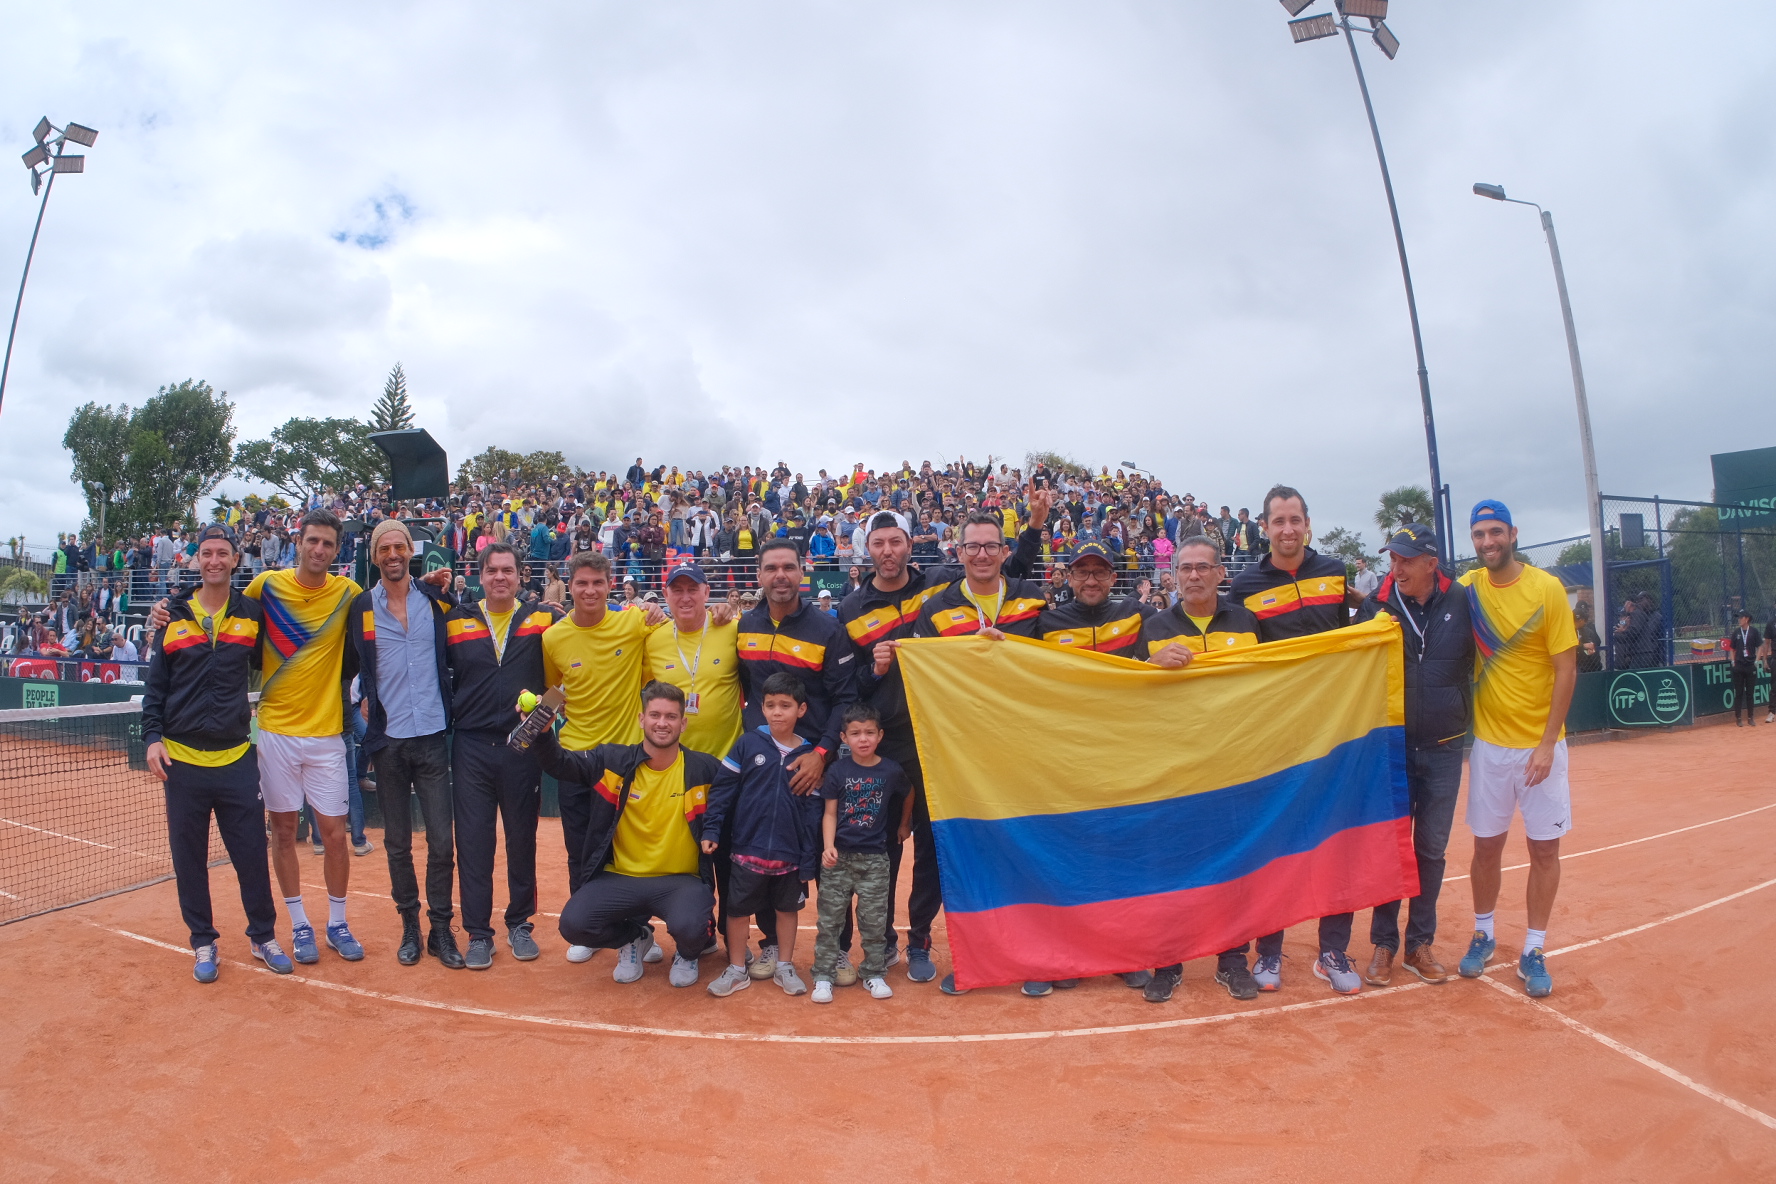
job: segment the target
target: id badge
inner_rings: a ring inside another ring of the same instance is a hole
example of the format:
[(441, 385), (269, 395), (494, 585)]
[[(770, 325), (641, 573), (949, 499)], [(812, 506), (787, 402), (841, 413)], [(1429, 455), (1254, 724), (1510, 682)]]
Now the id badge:
[(696, 692), (687, 693), (685, 712), (687, 715), (699, 713), (700, 694)]

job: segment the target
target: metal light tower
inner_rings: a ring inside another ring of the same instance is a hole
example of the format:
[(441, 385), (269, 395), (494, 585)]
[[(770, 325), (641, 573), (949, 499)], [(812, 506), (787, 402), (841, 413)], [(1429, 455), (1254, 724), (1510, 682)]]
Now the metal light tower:
[(1401, 44), (1385, 24), (1389, 0), (1334, 0), (1337, 13), (1299, 16), (1319, 0), (1279, 0), (1293, 19), (1288, 22), (1294, 42), (1300, 43), (1344, 34), (1366, 111), (1390, 213), (1403, 280), (1417, 363), (1417, 372), (1425, 431), (1436, 528), (1444, 539), (1446, 567), (1453, 553), (1453, 517), (1447, 488), (1442, 484), (1430, 389), (1418, 313), (1398, 209), (1371, 99), (1355, 44), (1352, 18), (1368, 20), (1371, 39), (1389, 60), (1393, 60)]
[(22, 299), (44, 214), (56, 176), (63, 173), (83, 173), (85, 156), (65, 152), (68, 143), (89, 147), (96, 143), (97, 131), (72, 122), (59, 130), (44, 116), (34, 129), (35, 147), (23, 154), (23, 162), (30, 172), (33, 195), (41, 192), (41, 201), (26, 258), (10, 327), (4, 360), (0, 362), (0, 405), (3, 400)]
[(1551, 213), (1534, 202), (1508, 198), (1502, 186), (1477, 182), (1472, 188), (1475, 194), (1502, 202), (1528, 205), (1538, 209), (1550, 252), (1566, 336), (1579, 424), (1579, 432), (1585, 476), (1591, 541), (1594, 600), (1594, 622), (1604, 620), (1602, 614), (1607, 606), (1606, 565), (1598, 476), (1586, 388), (1569, 297)]

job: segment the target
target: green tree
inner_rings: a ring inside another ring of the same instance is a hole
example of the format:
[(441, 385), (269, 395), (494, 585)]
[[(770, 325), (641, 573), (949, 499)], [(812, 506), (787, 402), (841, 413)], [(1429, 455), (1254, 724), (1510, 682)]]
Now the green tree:
[(369, 423), (370, 431), (377, 432), (408, 429), (414, 427), (415, 417), (408, 399), (406, 381), (402, 365), (398, 361), (387, 376), (382, 394), (372, 407)]
[(287, 494), (299, 504), (324, 488), (338, 489), (361, 482), (369, 483), (379, 481), (386, 458), (369, 439), (370, 427), (355, 419), (294, 417), (272, 431), (268, 439), (246, 442), (235, 453), (236, 470), (242, 478), (261, 482)]
[(1379, 505), (1374, 520), (1381, 531), (1384, 541), (1408, 521), (1433, 526), (1434, 510), (1431, 496), (1425, 488), (1417, 485), (1407, 485), (1383, 492), (1380, 496)]
[(62, 443), (75, 457), (70, 479), (83, 486), (95, 521), (103, 502), (107, 534), (141, 533), (158, 526), (191, 519), (197, 500), (214, 489), (228, 473), (233, 454), (233, 405), (204, 382), (190, 379), (161, 389), (136, 409), (85, 404), (72, 415)]
[(506, 482), (514, 479), (526, 483), (538, 483), (577, 473), (577, 469), (566, 461), (564, 454), (558, 451), (541, 450), (523, 454), (497, 447), (491, 446), (483, 452), (460, 462), (455, 481), (459, 486), (480, 482)]
[(1050, 473), (1072, 473), (1080, 471), (1082, 467), (1076, 460), (1069, 455), (1058, 451), (1030, 451), (1025, 456), (1025, 474), (1033, 473), (1039, 465), (1044, 466)]
[(1344, 527), (1336, 527), (1316, 539), (1316, 549), (1325, 554), (1338, 556), (1345, 561), (1347, 579), (1354, 580), (1356, 573), (1355, 562), (1358, 557), (1365, 559), (1372, 568), (1377, 564), (1377, 558), (1365, 551), (1359, 534)]

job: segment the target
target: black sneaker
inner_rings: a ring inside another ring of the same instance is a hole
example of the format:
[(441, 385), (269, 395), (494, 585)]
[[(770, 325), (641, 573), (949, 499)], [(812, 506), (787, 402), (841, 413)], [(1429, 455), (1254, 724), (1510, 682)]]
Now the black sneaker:
[(1181, 972), (1168, 969), (1159, 969), (1154, 972), (1150, 980), (1143, 989), (1144, 999), (1151, 1003), (1163, 1003), (1171, 999), (1175, 989), (1181, 981)]
[(397, 959), (402, 966), (413, 966), (421, 960), (422, 952), (419, 925), (417, 917), (402, 916), (403, 930), (402, 939), (397, 951)]
[(523, 961), (535, 960), (539, 955), (539, 950), (532, 934), (532, 924), (527, 922), (508, 929), (508, 941), (515, 959)]
[(427, 952), (439, 958), (444, 967), (451, 969), (459, 969), (465, 966), (464, 958), (456, 942), (453, 929), (447, 925), (441, 926), (434, 925), (428, 933)]
[(1234, 999), (1243, 1000), (1255, 999), (1259, 992), (1258, 985), (1245, 960), (1242, 956), (1238, 961), (1229, 961), (1219, 964), (1215, 976), (1216, 982), (1224, 986)]
[(494, 952), (492, 938), (476, 936), (470, 939), (464, 963), (467, 968), (474, 970), (484, 970), (491, 967)]

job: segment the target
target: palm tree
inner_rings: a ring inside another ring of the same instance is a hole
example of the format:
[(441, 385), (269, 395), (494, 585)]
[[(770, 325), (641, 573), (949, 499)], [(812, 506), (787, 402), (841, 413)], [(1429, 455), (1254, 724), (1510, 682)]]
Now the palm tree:
[(1383, 492), (1380, 496), (1378, 509), (1374, 519), (1381, 531), (1384, 541), (1403, 525), (1410, 522), (1434, 525), (1432, 499), (1425, 488), (1417, 485), (1407, 485)]

